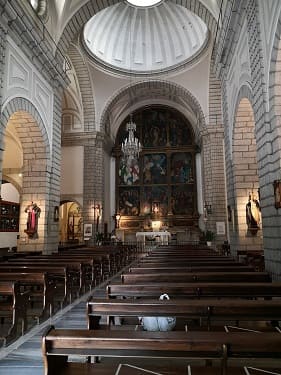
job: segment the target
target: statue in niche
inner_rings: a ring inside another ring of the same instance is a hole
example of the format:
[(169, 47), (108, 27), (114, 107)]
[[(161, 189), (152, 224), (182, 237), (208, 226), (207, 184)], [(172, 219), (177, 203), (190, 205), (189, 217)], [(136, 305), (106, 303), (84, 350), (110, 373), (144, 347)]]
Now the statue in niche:
[(27, 214), (27, 227), (25, 231), (23, 232), (27, 233), (28, 237), (31, 238), (35, 238), (37, 234), (38, 224), (38, 219), (40, 216), (41, 210), (37, 204), (32, 202), (31, 203), (31, 204), (26, 207), (25, 211)]

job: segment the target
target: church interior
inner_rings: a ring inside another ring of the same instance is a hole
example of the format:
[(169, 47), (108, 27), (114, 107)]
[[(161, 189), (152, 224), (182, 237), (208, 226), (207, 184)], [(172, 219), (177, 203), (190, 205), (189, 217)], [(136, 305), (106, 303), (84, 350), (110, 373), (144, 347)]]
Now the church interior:
[[(238, 375), (281, 374), (281, 120), (281, 0), (0, 0), (0, 175), (0, 374), (39, 375), (117, 374), (122, 375), (163, 374)], [(147, 317), (176, 318), (176, 324), (171, 330), (131, 328), (141, 326)], [(169, 299), (157, 301), (165, 293)]]

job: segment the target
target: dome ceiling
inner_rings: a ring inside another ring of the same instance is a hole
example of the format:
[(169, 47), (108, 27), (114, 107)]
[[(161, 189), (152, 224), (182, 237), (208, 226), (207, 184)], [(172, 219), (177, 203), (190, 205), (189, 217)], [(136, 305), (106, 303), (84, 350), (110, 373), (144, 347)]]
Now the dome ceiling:
[(146, 8), (130, 6), (127, 2), (122, 2), (105, 9), (98, 13), (88, 21), (84, 28), (84, 43), (88, 51), (96, 61), (110, 68), (125, 72), (136, 72), (146, 74), (173, 69), (190, 61), (204, 48), (208, 38), (208, 30), (204, 22), (197, 16), (182, 6), (169, 2), (163, 2), (159, 5)]

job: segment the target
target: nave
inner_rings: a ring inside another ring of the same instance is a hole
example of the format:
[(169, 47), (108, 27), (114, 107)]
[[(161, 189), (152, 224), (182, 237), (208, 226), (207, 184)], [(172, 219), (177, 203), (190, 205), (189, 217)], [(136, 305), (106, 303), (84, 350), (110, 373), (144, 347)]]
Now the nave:
[[(96, 373), (102, 375), (116, 374), (125, 375), (151, 373), (162, 375), (188, 374), (229, 375), (244, 375), (264, 373), (260, 370), (252, 370), (251, 367), (268, 368), (268, 374), (280, 374), (280, 350), (274, 346), (279, 340), (280, 331), (267, 323), (274, 318), (280, 320), (280, 301), (266, 301), (266, 297), (257, 298), (263, 296), (280, 297), (280, 283), (270, 283), (264, 272), (251, 269), (233, 258), (220, 255), (206, 249), (189, 249), (159, 247), (142, 256), (105, 281), (42, 324), (33, 329), (23, 337), (0, 351), (0, 374), (37, 375), (44, 373), (43, 357), (41, 349), (42, 335), (48, 340), (56, 339), (60, 333), (79, 331), (78, 335), (85, 333), (90, 337), (106, 337), (113, 342), (120, 337), (127, 337), (127, 350), (128, 354), (134, 351), (134, 345), (139, 345), (135, 338), (143, 340), (146, 335), (152, 346), (155, 337), (163, 348), (160, 355), (161, 360), (152, 360), (152, 349), (146, 353), (150, 358), (142, 359), (142, 353), (136, 350), (136, 358), (118, 358), (115, 351), (114, 359), (102, 357), (100, 362), (88, 365), (85, 354), (78, 353), (77, 342), (73, 347), (69, 347), (69, 361), (83, 362), (78, 371), (71, 371), (68, 365), (65, 371), (52, 368), (52, 358), (57, 358), (56, 349), (48, 349), (49, 374), (72, 374), (79, 375)], [(146, 316), (157, 314), (161, 316), (177, 315), (177, 325), (174, 332), (155, 332), (133, 332), (142, 330), (135, 326), (139, 321), (131, 317)], [(226, 337), (226, 333), (230, 337), (228, 353), (229, 358), (226, 372), (221, 372), (221, 358), (219, 349), (221, 337)], [(185, 354), (176, 351), (173, 358), (166, 359), (162, 352), (176, 349), (169, 346), (171, 339), (175, 339), (176, 345), (182, 345), (179, 340), (192, 341)], [(121, 316), (122, 325), (115, 321), (116, 326), (106, 327), (107, 319), (94, 319), (99, 316)], [(158, 297), (165, 289), (171, 297), (171, 303), (158, 304)], [(251, 360), (252, 354), (245, 361), (245, 353), (248, 349), (247, 344), (252, 348), (248, 350), (258, 350), (258, 360)], [(239, 320), (244, 334), (237, 336), (240, 342), (231, 341)], [(91, 318), (93, 322), (88, 326), (86, 304), (91, 304)], [(270, 348), (262, 348), (254, 342), (257, 336), (260, 342), (270, 344)], [(58, 335), (45, 331), (49, 325), (53, 325)], [(264, 337), (275, 331), (275, 337), (270, 337), (273, 341), (263, 341)], [(151, 304), (144, 301), (147, 297), (155, 299)], [(238, 353), (238, 357), (233, 356), (232, 349)], [(169, 279), (162, 280), (165, 272)], [(257, 328), (261, 330), (261, 337), (256, 332)], [(124, 298), (132, 295), (138, 298)], [(253, 290), (257, 297), (252, 298)], [(92, 368), (91, 372), (87, 371), (88, 366)], [(152, 275), (157, 278), (151, 282)], [(193, 344), (199, 345), (197, 351)], [(114, 353), (114, 346), (109, 350)], [(75, 341), (79, 336), (73, 335)], [(105, 354), (107, 349), (101, 348)], [(213, 347), (213, 352), (207, 352)], [(192, 272), (192, 279), (188, 278)], [(121, 305), (125, 306), (121, 312)], [(180, 321), (185, 322), (182, 327)], [(170, 310), (165, 312), (164, 307)], [(89, 332), (88, 327), (94, 331)], [(203, 322), (208, 321), (208, 326)]]

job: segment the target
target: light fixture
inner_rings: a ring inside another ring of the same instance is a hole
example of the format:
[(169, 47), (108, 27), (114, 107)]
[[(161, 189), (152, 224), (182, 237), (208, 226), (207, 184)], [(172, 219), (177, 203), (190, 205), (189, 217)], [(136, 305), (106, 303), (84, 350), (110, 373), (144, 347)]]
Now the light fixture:
[[(128, 133), (128, 137), (122, 142), (121, 146), (121, 150), (127, 163), (130, 164), (131, 161), (139, 157), (139, 155), (142, 149), (141, 145), (137, 137), (135, 137), (136, 127), (136, 123), (133, 122), (133, 117), (132, 112), (130, 112), (129, 121), (126, 125), (126, 129)], [(130, 56), (129, 54), (130, 60), (130, 65), (132, 61), (132, 22), (129, 31), (129, 41), (128, 39), (130, 50), (129, 48)], [(133, 104), (132, 103), (132, 83), (131, 81), (132, 75), (130, 74), (129, 97), (129, 105)], [(132, 14), (130, 14), (130, 19), (132, 19)], [(130, 73), (132, 72), (130, 67)]]
[(133, 121), (132, 116), (132, 114), (130, 114), (130, 119), (126, 126), (126, 130), (128, 131), (128, 137), (122, 142), (121, 149), (124, 155), (125, 159), (129, 160), (133, 159), (138, 158), (140, 153), (142, 149), (142, 147), (137, 137), (135, 137), (136, 125)]

